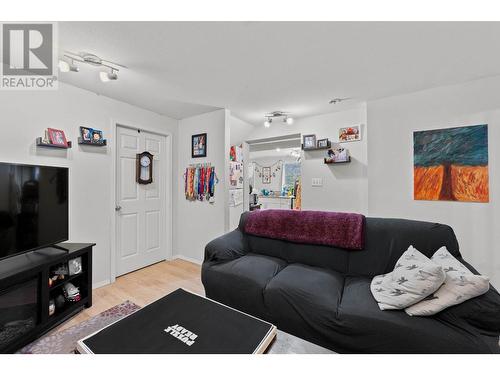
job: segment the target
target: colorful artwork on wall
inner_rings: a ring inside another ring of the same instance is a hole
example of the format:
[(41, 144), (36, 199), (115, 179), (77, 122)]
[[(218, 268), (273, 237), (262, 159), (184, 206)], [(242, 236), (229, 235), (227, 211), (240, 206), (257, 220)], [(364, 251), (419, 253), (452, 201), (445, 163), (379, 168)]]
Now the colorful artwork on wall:
[(340, 128), (339, 131), (339, 142), (347, 142), (360, 141), (361, 139), (361, 135), (360, 126), (352, 126), (350, 127)]
[(488, 147), (488, 125), (476, 125), (472, 126), (414, 132), (414, 200), (430, 200), (476, 202), (489, 202)]

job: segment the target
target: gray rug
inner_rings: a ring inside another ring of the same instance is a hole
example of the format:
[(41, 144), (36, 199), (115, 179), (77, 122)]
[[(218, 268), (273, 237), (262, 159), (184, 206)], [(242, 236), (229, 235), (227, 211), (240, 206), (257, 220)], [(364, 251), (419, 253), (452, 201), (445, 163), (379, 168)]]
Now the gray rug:
[(77, 341), (138, 310), (140, 307), (132, 302), (126, 301), (121, 304), (115, 306), (81, 323), (59, 332), (50, 332), (28, 345), (18, 351), (17, 353), (26, 354), (70, 354), (75, 352)]

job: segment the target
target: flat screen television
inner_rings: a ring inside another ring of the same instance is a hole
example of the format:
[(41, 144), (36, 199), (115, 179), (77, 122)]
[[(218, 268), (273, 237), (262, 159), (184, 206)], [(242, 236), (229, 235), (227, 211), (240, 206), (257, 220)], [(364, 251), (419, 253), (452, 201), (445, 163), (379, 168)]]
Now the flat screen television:
[(68, 202), (68, 168), (0, 163), (0, 258), (2, 258), (37, 249), (68, 240), (69, 223)]

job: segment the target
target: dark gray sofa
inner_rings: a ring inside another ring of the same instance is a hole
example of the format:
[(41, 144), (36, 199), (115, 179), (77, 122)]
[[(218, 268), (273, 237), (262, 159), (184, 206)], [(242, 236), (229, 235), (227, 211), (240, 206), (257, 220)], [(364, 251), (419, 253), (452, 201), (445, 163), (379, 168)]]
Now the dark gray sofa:
[(403, 311), (380, 311), (370, 291), (370, 283), (373, 276), (392, 271), (397, 260), (410, 244), (430, 258), (440, 246), (446, 246), (450, 252), (473, 272), (478, 273), (462, 259), (454, 232), (448, 225), (397, 219), (367, 218), (365, 229), (365, 246), (363, 250), (348, 250), (327, 246), (300, 244), (254, 236), (244, 233), (246, 214), (244, 212), (237, 229), (210, 242), (205, 248), (205, 258), (202, 268), (202, 280), (208, 297), (271, 322), (282, 330), (340, 353), (499, 353), (500, 313), (500, 296), (492, 286), (486, 294), (445, 310), (431, 317), (410, 317)]

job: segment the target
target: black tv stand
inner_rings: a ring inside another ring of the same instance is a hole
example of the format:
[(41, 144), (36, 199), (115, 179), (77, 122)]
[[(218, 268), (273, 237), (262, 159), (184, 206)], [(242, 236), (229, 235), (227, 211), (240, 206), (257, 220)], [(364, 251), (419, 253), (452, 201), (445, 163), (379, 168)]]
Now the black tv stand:
[[(84, 309), (92, 306), (92, 249), (95, 244), (77, 243), (61, 243), (55, 245), (0, 260), (0, 353), (13, 353)], [(49, 314), (49, 301), (62, 294), (62, 288), (66, 282), (70, 282), (79, 288), (81, 300), (75, 302), (65, 301), (56, 308), (54, 314)], [(58, 265), (66, 263), (70, 260), (81, 257), (82, 271), (76, 274), (64, 276), (64, 279), (56, 280), (49, 286), (49, 278), (54, 272)]]
[(67, 252), (69, 251), (68, 249), (64, 247), (59, 245), (60, 244), (54, 244), (50, 246), (56, 249), (62, 250)]

